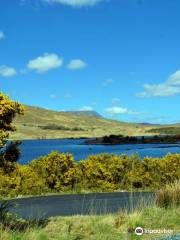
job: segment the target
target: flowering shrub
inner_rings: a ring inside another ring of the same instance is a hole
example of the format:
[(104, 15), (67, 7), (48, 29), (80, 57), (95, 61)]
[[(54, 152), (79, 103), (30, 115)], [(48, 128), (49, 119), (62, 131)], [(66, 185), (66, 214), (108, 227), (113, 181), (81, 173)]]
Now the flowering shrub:
[(86, 159), (76, 163), (72, 154), (61, 153), (54, 151), (47, 155), (34, 160), (26, 165), (14, 164), (14, 170), (9, 173), (0, 168), (0, 195), (39, 194), (46, 192), (53, 192), (82, 191), (104, 191), (127, 190), (154, 190), (159, 189), (163, 186), (180, 180), (180, 154), (169, 154), (161, 158), (153, 158), (147, 157), (141, 160), (138, 155), (126, 156), (128, 155), (117, 155), (103, 154), (90, 156)]

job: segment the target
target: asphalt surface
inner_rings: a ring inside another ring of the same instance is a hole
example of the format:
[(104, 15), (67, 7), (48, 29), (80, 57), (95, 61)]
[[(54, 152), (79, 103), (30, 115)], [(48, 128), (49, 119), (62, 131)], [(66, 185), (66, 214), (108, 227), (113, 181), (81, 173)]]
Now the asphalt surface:
[(15, 213), (24, 218), (33, 218), (61, 216), (84, 215), (94, 214), (99, 215), (113, 213), (117, 212), (121, 209), (125, 209), (129, 211), (133, 210), (134, 208), (146, 206), (153, 200), (154, 194), (150, 192), (137, 193), (119, 192), (115, 193), (108, 193), (86, 194), (62, 195), (45, 196), (35, 197), (16, 199), (10, 201), (18, 205), (10, 211)]

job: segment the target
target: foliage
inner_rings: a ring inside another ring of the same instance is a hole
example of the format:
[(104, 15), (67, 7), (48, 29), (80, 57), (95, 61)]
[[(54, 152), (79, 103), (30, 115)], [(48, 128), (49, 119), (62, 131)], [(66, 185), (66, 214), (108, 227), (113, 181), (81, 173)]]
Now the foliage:
[(153, 158), (147, 157), (142, 159), (137, 155), (135, 154), (131, 156), (123, 155), (115, 155), (103, 154), (90, 156), (86, 159), (76, 163), (72, 154), (64, 153), (60, 153), (56, 151), (53, 151), (47, 155), (34, 160), (27, 165), (13, 164), (14, 168), (10, 173), (0, 168), (0, 177), (2, 181), (0, 181), (0, 195), (4, 196), (29, 195), (40, 194), (48, 192), (84, 192), (82, 191), (92, 192), (123, 191), (132, 191), (157, 190), (166, 185), (180, 180), (180, 154), (169, 154), (161, 158)]
[(27, 195), (31, 194), (35, 195), (43, 193), (41, 192), (46, 192), (47, 188), (45, 185), (44, 181), (30, 166), (26, 165), (15, 164), (14, 167), (13, 171), (8, 174), (6, 172), (0, 171), (0, 179), (1, 177), (0, 186), (0, 195), (3, 196), (8, 196)]
[[(135, 240), (140, 239), (144, 240), (151, 239), (158, 239), (162, 236), (164, 240), (167, 239), (167, 235), (168, 235), (168, 239), (174, 239), (178, 240), (180, 236), (178, 233), (180, 224), (180, 210), (178, 207), (169, 209), (159, 208), (155, 206), (143, 208), (130, 213), (128, 212), (120, 212), (116, 214), (110, 214), (98, 216), (88, 215), (90, 216), (85, 216), (55, 217), (50, 219), (47, 225), (43, 228), (39, 228), (35, 227), (27, 229), (23, 232), (17, 231), (11, 231), (8, 229), (3, 229), (0, 227), (1, 240), (15, 240), (19, 239), (24, 240), (49, 240), (47, 239), (56, 240), (121, 240), (128, 239)], [(135, 235), (134, 230), (135, 226), (141, 226), (147, 229), (174, 229), (173, 238), (171, 234), (166, 234), (166, 239), (164, 234), (153, 234), (149, 235), (144, 233), (141, 237)]]
[(0, 170), (0, 196), (10, 196), (8, 195), (12, 196), (12, 190), (14, 185), (13, 178), (11, 177), (1, 169)]
[(112, 135), (97, 138), (93, 139), (88, 139), (84, 142), (87, 144), (101, 144), (110, 145), (129, 144), (139, 144), (160, 143), (178, 143), (180, 140), (180, 134), (170, 135), (157, 135), (149, 137), (145, 137), (143, 136), (141, 137), (117, 135), (114, 135), (110, 134)]
[(161, 207), (165, 207), (165, 208), (169, 207), (173, 207), (180, 206), (180, 182), (174, 182), (176, 183), (167, 185), (158, 191), (157, 190), (156, 197), (156, 202), (157, 206)]
[(24, 231), (31, 228), (44, 227), (48, 224), (49, 220), (45, 218), (26, 219), (21, 219), (23, 218), (18, 217), (18, 215), (15, 215), (10, 212), (10, 209), (15, 208), (16, 206), (13, 202), (9, 201), (2, 201), (0, 204), (0, 224), (1, 228), (8, 230), (7, 229), (18, 231)]
[(79, 127), (75, 127), (71, 128), (66, 126), (53, 124), (47, 124), (49, 125), (39, 126), (38, 127), (44, 130), (56, 130), (71, 131), (84, 131), (84, 129)]
[(45, 180), (45, 183), (47, 187), (51, 190), (61, 190), (65, 187), (69, 185), (73, 186), (75, 179), (75, 171), (76, 173), (75, 166), (76, 164), (72, 154), (62, 154), (56, 151), (52, 151), (51, 153), (46, 156), (40, 158), (36, 160), (34, 160), (30, 163), (30, 167), (39, 175)]
[(17, 164), (15, 169), (11, 175), (13, 182), (14, 182), (12, 192), (13, 190), (15, 194), (25, 195), (30, 194), (40, 194), (41, 192), (46, 190), (46, 185), (45, 187), (44, 179), (41, 178), (31, 167), (27, 165), (23, 165)]
[(5, 224), (9, 219), (9, 215), (8, 215), (10, 208), (14, 207), (15, 205), (13, 203), (6, 201), (2, 201), (0, 204), (0, 223)]
[(15, 127), (12, 124), (13, 119), (15, 118), (16, 114), (22, 114), (23, 112), (23, 107), (18, 103), (11, 100), (10, 100), (8, 96), (4, 95), (0, 92), (0, 147), (2, 147), (4, 146), (9, 135), (9, 131), (15, 131)]
[(102, 191), (111, 191), (116, 190), (120, 188), (126, 188), (125, 184), (127, 181), (127, 176), (128, 172), (132, 169), (132, 162), (134, 158), (134, 156), (131, 158), (125, 155), (118, 156), (114, 155), (103, 154), (101, 155), (94, 155), (90, 156), (87, 160), (80, 161), (79, 166), (79, 167), (81, 171), (81, 181), (84, 187), (86, 188), (98, 190), (99, 189)]
[(23, 108), (20, 104), (11, 100), (10, 100), (8, 96), (4, 95), (0, 92), (0, 168), (4, 168), (7, 172), (13, 170), (13, 163), (16, 162), (20, 155), (20, 152), (18, 148), (20, 142), (16, 141), (17, 142), (12, 142), (7, 144), (7, 139), (9, 136), (9, 132), (11, 132), (15, 131), (15, 127), (11, 124), (13, 120), (17, 114), (23, 114), (24, 109)]
[(12, 172), (15, 166), (14, 164), (19, 158), (21, 154), (20, 152), (19, 145), (22, 143), (19, 141), (15, 141), (7, 143), (3, 150), (0, 153), (0, 168), (3, 168), (8, 174), (8, 172)]

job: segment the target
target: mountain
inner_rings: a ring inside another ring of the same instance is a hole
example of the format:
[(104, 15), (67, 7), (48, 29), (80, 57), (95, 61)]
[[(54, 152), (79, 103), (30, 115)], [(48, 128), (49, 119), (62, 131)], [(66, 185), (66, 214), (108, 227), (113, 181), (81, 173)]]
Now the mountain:
[(81, 112), (81, 114), (78, 112), (61, 112), (49, 110), (37, 107), (29, 106), (25, 106), (25, 114), (22, 116), (17, 116), (14, 121), (14, 124), (18, 130), (13, 133), (10, 136), (11, 139), (47, 139), (68, 138), (91, 137), (99, 137), (112, 134), (119, 135), (119, 134), (126, 135), (136, 136), (149, 135), (154, 133), (148, 132), (150, 129), (159, 127), (158, 125), (150, 126), (143, 125), (134, 123), (129, 123), (102, 118), (98, 113), (90, 112)]
[(85, 116), (91, 116), (98, 117), (102, 117), (98, 112), (94, 111), (66, 111), (66, 113), (69, 113), (74, 115)]
[(141, 122), (143, 123), (139, 123), (140, 125), (151, 126), (161, 126), (161, 124), (157, 124), (145, 122)]

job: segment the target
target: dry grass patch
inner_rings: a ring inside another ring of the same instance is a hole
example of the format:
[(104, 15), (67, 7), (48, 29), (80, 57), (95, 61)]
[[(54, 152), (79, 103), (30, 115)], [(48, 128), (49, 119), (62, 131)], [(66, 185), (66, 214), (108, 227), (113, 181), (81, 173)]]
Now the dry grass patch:
[(165, 208), (169, 207), (173, 207), (178, 206), (180, 205), (180, 181), (177, 182), (173, 184), (167, 185), (163, 188), (158, 191), (157, 190), (156, 197), (156, 202), (157, 206), (161, 207), (165, 207)]

